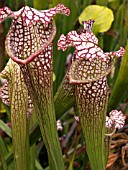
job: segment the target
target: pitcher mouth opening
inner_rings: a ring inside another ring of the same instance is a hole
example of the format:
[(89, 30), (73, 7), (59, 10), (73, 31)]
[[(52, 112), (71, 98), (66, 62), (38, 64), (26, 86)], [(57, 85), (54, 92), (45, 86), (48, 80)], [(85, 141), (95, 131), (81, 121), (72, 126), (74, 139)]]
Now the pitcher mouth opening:
[[(56, 28), (54, 20), (53, 22), (49, 24), (49, 27), (47, 27), (47, 31), (50, 35), (49, 34), (46, 38), (48, 39), (44, 40), (40, 38), (39, 36), (41, 44), (40, 42), (39, 46), (38, 49), (37, 49), (31, 53), (27, 54), (27, 51), (25, 55), (21, 56), (21, 53), (20, 56), (17, 55), (18, 53), (17, 49), (22, 52), (23, 53), (25, 52), (23, 51), (22, 50), (22, 48), (25, 48), (23, 47), (18, 46), (20, 47), (16, 48), (15, 50), (14, 44), (15, 45), (13, 41), (12, 42), (12, 37), (11, 37), (15, 32), (13, 28), (11, 27), (6, 39), (5, 44), (7, 53), (13, 61), (14, 61), (20, 64), (27, 64), (34, 60), (46, 47), (48, 47), (49, 44), (52, 43), (53, 40), (56, 34)], [(24, 56), (24, 59), (21, 58)], [(44, 30), (41, 31), (45, 32)], [(19, 43), (21, 42), (16, 42)], [(19, 49), (18, 48), (21, 47), (19, 48), (21, 49)], [(43, 27), (43, 24), (42, 25)], [(20, 38), (19, 39), (20, 41)]]
[(112, 58), (110, 57), (108, 57), (106, 62), (103, 62), (101, 59), (97, 58), (96, 58), (91, 61), (87, 60), (89, 59), (84, 58), (77, 60), (76, 58), (76, 60), (72, 62), (69, 72), (68, 76), (69, 80), (70, 83), (73, 84), (79, 84), (90, 83), (98, 80), (101, 79), (109, 74), (111, 70), (112, 64)]

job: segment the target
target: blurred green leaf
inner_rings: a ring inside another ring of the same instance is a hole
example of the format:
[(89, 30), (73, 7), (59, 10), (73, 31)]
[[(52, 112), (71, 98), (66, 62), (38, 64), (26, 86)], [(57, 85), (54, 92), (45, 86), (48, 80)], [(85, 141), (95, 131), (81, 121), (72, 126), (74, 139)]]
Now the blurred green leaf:
[(14, 156), (12, 149), (6, 156), (6, 158), (5, 158), (8, 165), (10, 166), (11, 165), (13, 161), (12, 162), (13, 158), (13, 154)]
[(43, 170), (43, 169), (38, 160), (36, 158), (35, 163), (35, 165), (38, 170)]
[(98, 5), (102, 5), (106, 6), (108, 4), (108, 0), (96, 0), (96, 4)]
[(127, 43), (126, 49), (126, 53), (124, 55), (124, 57), (123, 57), (121, 66), (119, 72), (116, 82), (112, 91), (111, 94), (108, 105), (108, 111), (112, 111), (111, 110), (116, 108), (119, 103), (122, 99), (125, 93), (127, 92), (128, 88), (128, 74), (127, 76), (128, 72), (128, 45)]
[(7, 170), (7, 162), (6, 164), (5, 156), (7, 155), (7, 151), (6, 147), (2, 138), (0, 136), (0, 159), (2, 164), (3, 170)]
[(33, 0), (33, 7), (36, 9), (41, 10), (49, 8), (48, 7), (48, 1), (44, 0)]
[(109, 7), (112, 9), (117, 10), (117, 9), (119, 6), (121, 2), (122, 1), (116, 0), (108, 0), (109, 2)]
[[(13, 10), (19, 10), (21, 7), (25, 6), (25, 0), (8, 0), (8, 3), (7, 3), (9, 7)], [(27, 1), (28, 0), (26, 0), (26, 1)]]
[(57, 80), (56, 79), (56, 76), (53, 72), (53, 81)]
[(6, 125), (1, 119), (0, 122), (0, 127), (8, 136), (12, 138), (11, 128)]
[(28, 6), (33, 7), (33, 0), (25, 0), (25, 5)]
[(10, 106), (8, 106), (5, 104), (3, 104), (6, 111), (7, 117), (8, 117), (8, 121), (12, 120), (11, 119), (11, 117)]
[(0, 113), (5, 113), (6, 111), (1, 100), (0, 101)]
[(120, 13), (121, 17), (121, 21), (119, 22), (120, 24), (120, 45), (123, 46), (126, 44), (127, 40), (126, 36), (127, 38), (128, 36), (128, 1), (124, 0), (123, 0), (121, 14)]
[(95, 5), (91, 5), (86, 8), (84, 10), (80, 16), (79, 17), (79, 21), (82, 25), (82, 21), (86, 21), (90, 19), (94, 19), (95, 21), (93, 28), (93, 32), (97, 34), (99, 31), (99, 33), (104, 32), (105, 32), (110, 29), (112, 23), (114, 19), (114, 16), (112, 10), (104, 6)]
[(86, 6), (91, 4), (91, 0), (85, 0), (87, 1), (83, 0), (83, 6), (86, 7)]
[(118, 2), (120, 0), (108, 0), (108, 2)]

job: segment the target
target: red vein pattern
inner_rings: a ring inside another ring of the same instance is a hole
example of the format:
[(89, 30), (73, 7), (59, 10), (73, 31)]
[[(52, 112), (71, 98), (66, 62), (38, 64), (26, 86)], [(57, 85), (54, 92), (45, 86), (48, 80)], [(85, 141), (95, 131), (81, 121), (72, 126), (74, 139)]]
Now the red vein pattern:
[[(75, 85), (75, 94), (79, 115), (80, 120), (83, 132), (86, 142), (87, 151), (90, 161), (92, 169), (101, 169), (105, 170), (104, 153), (104, 136), (105, 132), (106, 110), (109, 90), (107, 82), (107, 76), (110, 72), (113, 60), (114, 57), (118, 57), (123, 56), (125, 51), (122, 46), (119, 51), (115, 52), (110, 52), (104, 53), (102, 49), (98, 45), (98, 40), (91, 30), (94, 22), (93, 20), (88, 20), (90, 21), (83, 22), (84, 28), (78, 33), (74, 31), (69, 32), (65, 37), (62, 33), (58, 41), (58, 49), (62, 49), (64, 51), (71, 46), (75, 47), (75, 51), (73, 55), (71, 68), (70, 66), (68, 77), (69, 77), (69, 83)], [(95, 155), (92, 154), (95, 153)]]
[[(4, 84), (0, 89), (0, 97), (5, 104), (11, 106), (12, 114), (17, 112), (16, 110), (19, 109), (21, 112), (22, 108), (21, 110), (22, 106), (24, 109), (22, 110), (26, 109), (25, 113), (27, 113), (27, 115), (29, 118), (33, 109), (33, 105), (29, 95), (28, 96), (28, 91), (24, 82), (23, 76), (21, 72), (20, 68), (18, 64), (14, 62), (10, 59), (5, 68), (0, 74), (0, 76), (6, 79), (7, 79)], [(24, 102), (22, 101), (26, 100), (26, 103), (23, 107)], [(28, 97), (28, 101), (27, 99)]]
[(117, 110), (112, 110), (109, 114), (109, 118), (107, 115), (106, 118), (106, 122), (105, 135), (104, 142), (105, 146), (106, 162), (107, 163), (109, 152), (110, 154), (110, 149), (112, 138), (112, 136), (116, 130), (116, 129), (120, 129), (124, 126), (125, 122), (126, 116), (124, 116), (122, 112)]
[[(51, 87), (52, 67), (52, 43), (51, 43), (54, 37), (56, 32), (56, 28), (54, 22), (53, 23), (53, 18), (57, 13), (61, 13), (66, 15), (70, 15), (70, 10), (62, 4), (58, 4), (56, 7), (43, 11), (38, 11), (34, 9), (27, 6), (19, 10), (20, 11), (13, 12), (7, 7), (1, 8), (0, 11), (0, 22), (4, 21), (7, 17), (11, 17), (12, 19), (12, 23), (8, 34), (6, 40), (6, 48), (7, 52), (12, 59), (16, 62), (20, 64), (21, 69), (24, 76), (24, 79), (28, 88), (28, 91), (32, 94), (34, 94), (30, 96), (39, 96), (35, 99), (39, 98), (39, 100), (40, 104), (42, 102), (43, 94), (45, 94), (45, 90), (50, 87)], [(3, 99), (3, 101), (7, 103), (7, 100), (4, 100), (4, 97), (3, 90), (1, 90), (1, 94)], [(30, 63), (28, 67), (28, 65), (24, 65), (22, 64), (27, 64)], [(3, 86), (4, 90), (5, 92), (5, 88)]]
[(0, 89), (0, 97), (2, 100), (2, 102), (9, 106), (10, 104), (10, 102), (8, 90), (8, 81), (6, 81), (2, 87)]
[[(124, 116), (122, 112), (117, 110), (112, 110), (109, 114), (109, 119), (113, 120), (111, 121), (114, 122), (115, 126), (115, 128), (120, 129), (124, 126), (125, 122), (126, 116)], [(110, 126), (111, 126), (111, 125), (110, 124)]]
[[(110, 52), (104, 53), (102, 49), (98, 46), (98, 40), (95, 35), (91, 32), (91, 26), (92, 28), (94, 21), (92, 20), (87, 21), (89, 22), (84, 22), (84, 29), (82, 29), (78, 34), (76, 31), (72, 31), (70, 32), (65, 36), (62, 34), (59, 39), (58, 42), (58, 49), (62, 49), (64, 51), (70, 46), (74, 46), (75, 48), (76, 49), (74, 54), (75, 58), (73, 58), (73, 60), (76, 59), (85, 58), (91, 61), (95, 58), (99, 58), (103, 61), (106, 61), (108, 56), (114, 56), (118, 57), (123, 56), (125, 51), (123, 47), (121, 47), (119, 51), (115, 52)], [(89, 23), (93, 22), (92, 23), (92, 24)]]
[[(0, 97), (5, 104), (9, 104), (10, 105), (11, 113), (11, 118), (12, 136), (14, 148), (14, 155), (15, 165), (15, 169), (19, 169), (19, 167), (23, 170), (26, 166), (28, 170), (29, 169), (28, 166), (27, 158), (27, 152), (25, 152), (25, 150), (29, 144), (28, 136), (29, 134), (28, 124), (31, 114), (33, 107), (33, 105), (29, 95), (28, 96), (28, 91), (20, 68), (18, 64), (11, 59), (10, 58), (5, 68), (0, 75), (2, 77), (8, 79), (0, 90)], [(22, 157), (24, 158), (22, 161)]]
[(3, 7), (5, 8), (1, 8), (0, 11), (0, 22), (3, 22), (6, 18), (11, 17), (12, 14), (13, 16), (13, 12), (7, 7)]
[(110, 57), (108, 57), (106, 62), (103, 62), (101, 59), (97, 58), (96, 58), (91, 61), (87, 60), (89, 59), (84, 58), (77, 60), (73, 61), (71, 67), (69, 71), (68, 78), (69, 76), (69, 82), (72, 84), (83, 84), (92, 82), (97, 81), (97, 80), (102, 78), (107, 75), (110, 71), (112, 62), (112, 58)]
[[(18, 63), (22, 72), (24, 80), (28, 90), (28, 92), (36, 110), (44, 142), (48, 151), (49, 158), (50, 162), (50, 169), (64, 169), (64, 166), (58, 138), (57, 136), (55, 116), (53, 103), (52, 84), (52, 41), (55, 36), (56, 32), (56, 28), (53, 19), (54, 16), (59, 13), (63, 14), (68, 15), (70, 14), (70, 10), (62, 4), (58, 4), (56, 7), (46, 10), (42, 11), (38, 11), (34, 9), (27, 6), (16, 12), (11, 12), (10, 16), (8, 12), (8, 17), (12, 17), (12, 23), (10, 29), (6, 38), (6, 50), (11, 59)], [(4, 9), (0, 9), (0, 13), (1, 15), (6, 8), (2, 8)], [(4, 13), (0, 21), (2, 22), (5, 16)]]
[(12, 10), (7, 7), (1, 8), (0, 11), (0, 22), (2, 22), (9, 17), (14, 18), (12, 19), (17, 20), (18, 23), (21, 23), (21, 21), (24, 26), (29, 26), (33, 24), (34, 22), (38, 22), (42, 23), (46, 28), (49, 24), (49, 23), (53, 21), (53, 18), (56, 14), (61, 13), (66, 15), (70, 15), (70, 10), (62, 4), (59, 4), (55, 7), (44, 11), (40, 10), (39, 11), (33, 8), (26, 6), (22, 8), (18, 11), (13, 12)]
[(12, 24), (6, 39), (6, 49), (8, 54), (15, 62), (23, 64), (26, 64), (30, 62), (48, 46), (52, 41), (54, 37), (56, 32), (56, 28), (53, 21), (53, 17), (58, 13), (63, 13), (61, 14), (69, 15), (70, 14), (70, 10), (62, 4), (58, 4), (57, 6), (48, 10), (43, 11), (39, 11), (35, 9), (28, 7), (29, 6), (24, 7), (18, 11), (14, 12), (12, 11), (7, 7), (1, 8), (0, 11), (0, 22), (4, 21), (7, 17), (11, 17), (12, 19)]

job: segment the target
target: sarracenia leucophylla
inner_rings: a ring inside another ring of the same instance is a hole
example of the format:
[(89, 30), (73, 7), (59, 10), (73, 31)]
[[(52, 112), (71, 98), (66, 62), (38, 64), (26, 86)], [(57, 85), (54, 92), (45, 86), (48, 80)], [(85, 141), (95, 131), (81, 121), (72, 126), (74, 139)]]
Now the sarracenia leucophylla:
[(87, 151), (91, 165), (92, 170), (105, 170), (106, 165), (105, 157), (104, 144), (105, 126), (106, 116), (106, 112), (108, 100), (109, 88), (107, 82), (107, 76), (110, 72), (112, 65), (114, 57), (118, 57), (123, 56), (125, 51), (123, 47), (120, 47), (120, 50), (116, 52), (108, 52), (104, 53), (102, 49), (98, 45), (98, 40), (92, 32), (92, 28), (94, 21), (90, 19), (86, 22), (83, 22), (84, 28), (80, 32), (72, 31), (65, 36), (62, 34), (58, 41), (58, 49), (62, 49), (64, 51), (71, 46), (75, 47), (75, 51), (72, 58), (72, 63), (68, 73), (68, 78), (69, 84), (74, 85), (75, 89), (75, 96), (79, 115), (80, 121), (85, 139)]
[[(28, 7), (29, 6), (24, 7), (18, 11), (12, 12), (8, 7), (0, 8), (0, 22), (2, 22), (8, 18), (12, 18), (12, 21), (10, 29), (7, 35), (5, 45), (7, 53), (12, 60), (18, 64), (20, 70), (23, 77), (24, 82), (28, 91), (28, 93), (35, 109), (40, 127), (44, 143), (47, 149), (49, 160), (50, 169), (59, 170), (64, 170), (64, 165), (61, 151), (58, 138), (56, 127), (56, 121), (55, 117), (53, 96), (52, 83), (52, 40), (54, 39), (56, 32), (56, 27), (53, 18), (57, 13), (68, 15), (70, 14), (70, 10), (62, 4), (58, 4), (56, 7), (46, 10), (42, 11), (42, 10), (39, 11), (35, 9)], [(20, 95), (18, 91), (17, 93), (18, 97), (12, 98), (11, 101), (16, 99), (20, 99)], [(17, 158), (18, 160), (18, 155), (15, 155)], [(11, 78), (14, 79), (14, 77)]]

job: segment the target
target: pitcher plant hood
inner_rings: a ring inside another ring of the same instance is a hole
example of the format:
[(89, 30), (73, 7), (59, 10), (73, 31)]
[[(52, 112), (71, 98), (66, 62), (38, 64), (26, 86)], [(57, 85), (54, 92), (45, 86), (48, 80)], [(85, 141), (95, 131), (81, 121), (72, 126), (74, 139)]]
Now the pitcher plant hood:
[(41, 10), (39, 11), (30, 7), (26, 6), (21, 9), (20, 10), (15, 12), (11, 11), (12, 10), (7, 7), (1, 8), (0, 11), (0, 22), (2, 22), (6, 19), (8, 18), (12, 18), (12, 23), (6, 39), (6, 49), (8, 54), (15, 62), (23, 64), (26, 64), (30, 62), (43, 50), (50, 44), (55, 36), (56, 32), (55, 22), (54, 24), (53, 18), (57, 13), (61, 13), (66, 15), (70, 15), (70, 10), (62, 4), (58, 4), (56, 7), (46, 10)]

